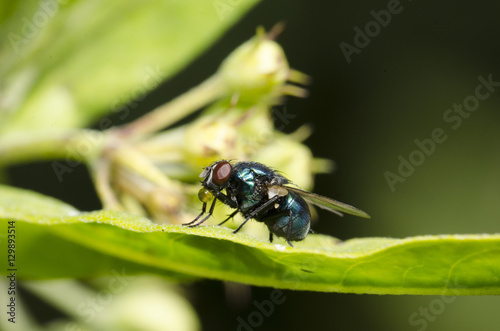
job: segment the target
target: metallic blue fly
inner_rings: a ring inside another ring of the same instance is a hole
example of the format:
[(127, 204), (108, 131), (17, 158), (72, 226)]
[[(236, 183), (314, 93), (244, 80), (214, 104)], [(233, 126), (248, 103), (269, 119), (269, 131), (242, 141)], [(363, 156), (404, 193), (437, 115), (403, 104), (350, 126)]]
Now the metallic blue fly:
[[(273, 241), (273, 234), (285, 238), (289, 245), (293, 246), (291, 242), (303, 240), (310, 231), (311, 214), (307, 202), (342, 216), (342, 212), (366, 218), (370, 218), (368, 214), (354, 207), (332, 199), (296, 188), (289, 180), (263, 164), (255, 162), (240, 162), (233, 164), (225, 160), (216, 162), (205, 168), (201, 175), (203, 188), (199, 191), (199, 198), (203, 202), (202, 211), (194, 220), (186, 224), (192, 227), (200, 225), (208, 219), (213, 213), (217, 199), (230, 207), (236, 209), (221, 225), (231, 219), (240, 211), (246, 219), (233, 233), (238, 232), (248, 220), (253, 219), (266, 224), (270, 232), (269, 241)], [(200, 219), (206, 212), (207, 204), (213, 196), (214, 198), (207, 215)]]

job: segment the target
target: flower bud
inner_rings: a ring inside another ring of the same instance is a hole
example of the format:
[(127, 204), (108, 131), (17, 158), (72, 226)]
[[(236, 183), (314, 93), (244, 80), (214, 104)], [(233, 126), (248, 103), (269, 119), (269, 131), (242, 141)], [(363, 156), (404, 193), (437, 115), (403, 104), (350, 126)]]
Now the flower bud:
[(279, 44), (272, 40), (268, 39), (266, 35), (259, 34), (243, 44), (234, 51), (224, 60), (219, 69), (219, 73), (231, 94), (235, 93), (239, 94), (239, 101), (246, 102), (257, 102), (266, 97), (276, 97), (280, 95), (281, 88), (286, 82), (289, 76), (290, 68), (283, 50)]
[(183, 150), (185, 162), (192, 165), (192, 168), (197, 169), (220, 159), (235, 159), (239, 161), (249, 159), (249, 157), (273, 136), (273, 123), (266, 106), (256, 105), (248, 109), (235, 107), (231, 108), (218, 104), (209, 109), (198, 119), (187, 127), (184, 134), (184, 146)]
[(278, 135), (274, 141), (258, 151), (254, 156), (254, 160), (267, 165), (274, 169), (278, 169), (282, 174), (303, 189), (310, 190), (313, 185), (313, 156), (308, 147), (292, 139), (286, 135)]

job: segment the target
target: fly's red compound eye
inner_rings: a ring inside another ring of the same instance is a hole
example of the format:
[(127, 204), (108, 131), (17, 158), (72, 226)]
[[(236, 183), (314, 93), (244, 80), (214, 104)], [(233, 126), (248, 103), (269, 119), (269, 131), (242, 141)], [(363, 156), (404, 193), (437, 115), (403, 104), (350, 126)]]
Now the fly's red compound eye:
[(223, 185), (228, 179), (231, 173), (232, 169), (232, 167), (230, 163), (226, 161), (222, 161), (217, 164), (213, 170), (212, 180), (214, 184), (218, 185), (219, 186)]

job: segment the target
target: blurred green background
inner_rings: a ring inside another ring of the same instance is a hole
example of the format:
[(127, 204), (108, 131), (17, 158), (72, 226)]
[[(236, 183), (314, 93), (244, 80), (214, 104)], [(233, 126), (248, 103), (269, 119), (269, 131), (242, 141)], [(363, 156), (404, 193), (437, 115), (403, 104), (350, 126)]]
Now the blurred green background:
[[(392, 15), (390, 22), (371, 38), (370, 43), (347, 61), (339, 46), (343, 42), (353, 45), (357, 27), (364, 30), (366, 24), (374, 19), (370, 12), (385, 9), (391, 1), (295, 1), (275, 0), (260, 3), (210, 49), (184, 70), (132, 106), (134, 118), (173, 98), (211, 75), (229, 52), (253, 35), (256, 26), (263, 25), (268, 29), (281, 20), (286, 22), (286, 31), (277, 39), (285, 50), (291, 66), (313, 77), (310, 97), (305, 99), (290, 98), (286, 105), (287, 113), (294, 115), (282, 130), (290, 133), (305, 123), (314, 125), (314, 133), (307, 141), (315, 156), (335, 160), (337, 168), (334, 174), (316, 177), (315, 192), (350, 203), (370, 213), (373, 219), (366, 221), (347, 216), (337, 222), (319, 222), (312, 226), (316, 231), (342, 238), (382, 236), (401, 237), (430, 234), (473, 233), (499, 233), (500, 215), (500, 86), (496, 88), (456, 130), (442, 118), (445, 112), (474, 93), (479, 83), (477, 77), (492, 75), (493, 81), (500, 82), (499, 51), (498, 43), (500, 2), (401, 1), (399, 14)], [(286, 299), (256, 330), (296, 330), (313, 328), (319, 330), (365, 329), (380, 330), (498, 330), (500, 297), (379, 296), (313, 293), (284, 291)], [(48, 162), (9, 168), (10, 183), (54, 196), (84, 210), (100, 209), (100, 205), (84, 166), (79, 166), (59, 184)], [(224, 285), (216, 281), (203, 281), (185, 286), (189, 299), (199, 315), (204, 330), (235, 330), (238, 326), (238, 316), (246, 320), (255, 309), (252, 300), (261, 301), (270, 299), (272, 288), (251, 288), (251, 297), (236, 306), (226, 299)], [(404, 182), (395, 184), (393, 193), (384, 176), (387, 171), (397, 174), (400, 154), (406, 159), (417, 147), (413, 141), (428, 139), (435, 128), (442, 128), (448, 139), (434, 149)], [(51, 315), (39, 310), (39, 318), (48, 319)], [(35, 300), (31, 307), (40, 306)]]

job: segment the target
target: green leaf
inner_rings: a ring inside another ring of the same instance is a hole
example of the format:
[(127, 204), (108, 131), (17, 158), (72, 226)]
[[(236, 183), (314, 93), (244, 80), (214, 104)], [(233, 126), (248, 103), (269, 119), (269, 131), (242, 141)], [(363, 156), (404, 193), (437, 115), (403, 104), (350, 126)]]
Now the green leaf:
[[(77, 244), (72, 241), (68, 241), (65, 237), (50, 231), (53, 227), (46, 225), (70, 223), (72, 218), (77, 221), (86, 221), (87, 217), (80, 217), (81, 213), (74, 208), (58, 200), (33, 192), (16, 189), (0, 185), (0, 217), (2, 225), (0, 232), (0, 243), (6, 248), (5, 241), (13, 237), (8, 237), (9, 225), (7, 221), (18, 220), (22, 222), (15, 222), (15, 268), (18, 268), (18, 275), (26, 279), (39, 279), (69, 277), (91, 277), (109, 274), (113, 272), (136, 271), (163, 275), (170, 278), (181, 280), (194, 279), (191, 276), (149, 266), (109, 254), (104, 254), (99, 250)], [(7, 263), (7, 258), (2, 254), (1, 265), (4, 271), (11, 268)]]
[[(0, 186), (0, 199), (1, 239), (5, 242), (8, 220), (16, 220), (16, 260), (19, 278), (25, 279), (64, 277), (86, 277), (109, 273), (111, 268), (119, 270), (125, 268), (127, 273), (155, 273), (180, 278), (201, 277), (288, 289), (354, 293), (470, 295), (500, 294), (500, 235), (458, 235), (424, 236), (403, 239), (375, 238), (353, 239), (342, 243), (323, 235), (309, 235), (303, 242), (297, 243), (295, 248), (261, 241), (244, 234), (233, 234), (229, 228), (214, 226), (203, 226), (194, 228), (172, 225), (156, 225), (146, 219), (121, 212), (105, 211), (82, 213), (65, 204), (29, 191)], [(6, 258), (2, 258), (0, 272), (6, 272)]]
[[(259, 0), (249, 0), (236, 2), (195, 0), (137, 1), (112, 0), (108, 1), (88, 0), (41, 1), (35, 0), (7, 3), (0, 11), (0, 35), (5, 36), (0, 44), (0, 97), (0, 132), (47, 127), (76, 127), (85, 125), (106, 113), (119, 110), (121, 106), (131, 100), (140, 98), (153, 88), (179, 71), (212, 43)], [(120, 122), (130, 115), (129, 109), (120, 112)], [(110, 126), (109, 120), (99, 124), (103, 130)]]

